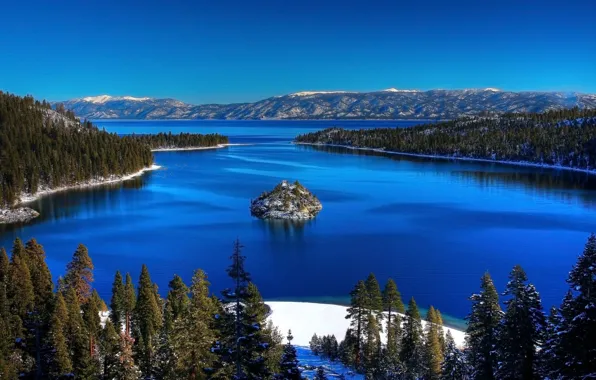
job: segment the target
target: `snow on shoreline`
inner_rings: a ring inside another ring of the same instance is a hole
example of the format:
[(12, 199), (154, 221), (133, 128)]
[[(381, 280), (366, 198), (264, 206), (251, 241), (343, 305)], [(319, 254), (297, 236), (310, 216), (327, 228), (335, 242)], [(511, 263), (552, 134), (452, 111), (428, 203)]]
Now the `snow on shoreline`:
[(344, 148), (354, 150), (370, 151), (389, 154), (414, 157), (428, 158), (448, 160), (457, 160), (475, 162), (495, 163), (515, 166), (536, 167), (536, 168), (551, 169), (579, 172), (596, 175), (596, 169), (583, 169), (557, 165), (542, 164), (524, 161), (514, 161), (496, 160), (479, 158), (436, 155), (409, 153), (386, 150), (382, 148), (374, 148), (358, 147), (336, 144), (313, 143), (293, 142), (293, 144), (300, 145), (323, 146)]
[[(338, 305), (303, 302), (285, 302), (281, 301), (269, 302), (264, 302), (271, 307), (272, 312), (270, 317), (273, 322), (280, 330), (283, 335), (287, 334), (290, 329), (294, 338), (293, 343), (298, 346), (309, 346), (309, 342), (315, 332), (318, 336), (325, 335), (335, 335), (339, 342), (344, 339), (346, 331), (350, 325), (350, 321), (345, 318), (347, 311), (347, 307)], [(445, 333), (450, 330), (455, 342), (458, 347), (463, 347), (465, 342), (465, 332), (460, 330), (448, 327), (444, 327)], [(385, 334), (382, 334), (382, 341), (386, 340)], [(423, 321), (423, 327), (427, 322)]]
[(252, 145), (250, 144), (246, 144), (236, 143), (232, 144), (228, 143), (229, 144), (219, 144), (215, 146), (190, 147), (178, 148), (159, 148), (153, 149), (150, 151), (155, 152), (180, 151), (189, 151), (204, 150), (217, 149), (224, 148), (230, 146), (241, 146)]
[(65, 186), (56, 188), (40, 190), (34, 194), (21, 194), (19, 205), (20, 205), (32, 202), (46, 195), (68, 190), (92, 187), (107, 184), (125, 181), (139, 176), (148, 171), (156, 170), (162, 168), (160, 165), (153, 164), (152, 166), (144, 168), (134, 173), (123, 176), (112, 176), (105, 178), (95, 179), (70, 186)]

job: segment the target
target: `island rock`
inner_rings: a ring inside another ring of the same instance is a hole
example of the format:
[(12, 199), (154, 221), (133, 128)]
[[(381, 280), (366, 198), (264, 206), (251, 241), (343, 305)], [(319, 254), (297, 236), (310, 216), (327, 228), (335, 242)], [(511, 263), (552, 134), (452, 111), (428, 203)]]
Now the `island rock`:
[(251, 201), (250, 211), (252, 215), (262, 219), (308, 220), (314, 218), (322, 208), (321, 202), (303, 186), (297, 181), (292, 184), (283, 179), (272, 191), (261, 194), (258, 198)]
[(37, 211), (27, 207), (19, 207), (21, 208), (0, 209), (0, 224), (22, 223), (26, 223), (40, 215)]

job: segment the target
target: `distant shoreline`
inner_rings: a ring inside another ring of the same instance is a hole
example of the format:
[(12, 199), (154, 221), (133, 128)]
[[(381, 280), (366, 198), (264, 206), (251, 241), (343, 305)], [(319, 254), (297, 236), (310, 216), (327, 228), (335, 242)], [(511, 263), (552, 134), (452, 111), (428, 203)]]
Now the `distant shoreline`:
[(461, 157), (438, 155), (421, 154), (401, 152), (387, 150), (380, 148), (371, 148), (357, 147), (335, 144), (311, 143), (296, 142), (292, 141), (293, 144), (297, 145), (301, 145), (344, 148), (354, 150), (370, 151), (374, 152), (405, 156), (436, 159), (449, 160), (456, 160), (474, 162), (494, 163), (513, 166), (519, 166), (539, 168), (548, 169), (563, 170), (567, 171), (580, 172), (592, 175), (596, 175), (596, 169), (584, 169), (553, 165), (536, 163), (523, 161), (516, 161), (496, 160), (467, 157)]
[(155, 152), (160, 152), (181, 151), (191, 151), (202, 150), (217, 149), (224, 148), (230, 146), (240, 146), (253, 145), (251, 144), (236, 143), (232, 144), (228, 143), (229, 144), (220, 144), (213, 146), (207, 146), (189, 147), (159, 148), (153, 149), (150, 151)]

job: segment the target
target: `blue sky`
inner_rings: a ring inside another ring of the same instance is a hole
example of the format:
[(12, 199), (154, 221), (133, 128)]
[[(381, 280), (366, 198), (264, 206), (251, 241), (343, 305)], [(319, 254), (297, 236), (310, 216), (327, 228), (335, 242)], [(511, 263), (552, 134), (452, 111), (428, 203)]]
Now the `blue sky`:
[(392, 87), (411, 89), (494, 87), (509, 90), (558, 90), (596, 93), (596, 2), (592, 0), (576, 1), (490, 0), (344, 1), (278, 0), (272, 1), (180, 0), (160, 1), (31, 0), (5, 2), (2, 6), (2, 20), (0, 38), (0, 90), (54, 100), (102, 94), (163, 97), (171, 97), (192, 103), (255, 101), (266, 97), (304, 90), (376, 90)]

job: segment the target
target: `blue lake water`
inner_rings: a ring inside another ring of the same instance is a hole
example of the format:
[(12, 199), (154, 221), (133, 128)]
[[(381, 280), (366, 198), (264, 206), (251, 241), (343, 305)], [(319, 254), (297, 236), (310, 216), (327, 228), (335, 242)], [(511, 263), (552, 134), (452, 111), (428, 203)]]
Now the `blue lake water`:
[[(449, 316), (461, 318), (469, 312), (469, 295), (478, 289), (481, 275), (489, 270), (500, 292), (507, 281), (507, 274), (515, 264), (521, 264), (542, 295), (546, 307), (559, 303), (566, 290), (565, 278), (591, 231), (596, 231), (596, 176), (575, 173), (493, 164), (446, 161), (291, 145), (290, 140), (297, 134), (331, 126), (354, 128), (410, 125), (414, 122), (376, 121), (100, 121), (97, 125), (121, 134), (166, 131), (216, 132), (230, 136), (232, 142), (254, 144), (213, 150), (155, 153), (155, 161), (164, 168), (124, 183), (53, 194), (31, 204), (43, 215), (26, 226), (5, 226), (0, 228), (0, 244), (8, 248), (16, 235), (25, 240), (35, 236), (45, 247), (53, 275), (61, 274), (79, 242), (87, 245), (95, 265), (96, 287), (108, 301), (115, 270), (130, 272), (136, 279), (144, 262), (163, 293), (175, 272), (189, 282), (194, 268), (206, 269), (215, 292), (230, 285), (225, 273), (234, 239), (241, 238), (248, 267), (265, 298), (271, 299), (345, 302), (353, 284), (374, 271), (382, 286), (388, 277), (394, 277), (405, 300), (413, 295), (421, 306), (433, 305)], [(281, 179), (298, 180), (318, 196), (325, 207), (315, 220), (300, 226), (262, 221), (251, 217), (248, 207), (250, 199), (275, 186)]]

